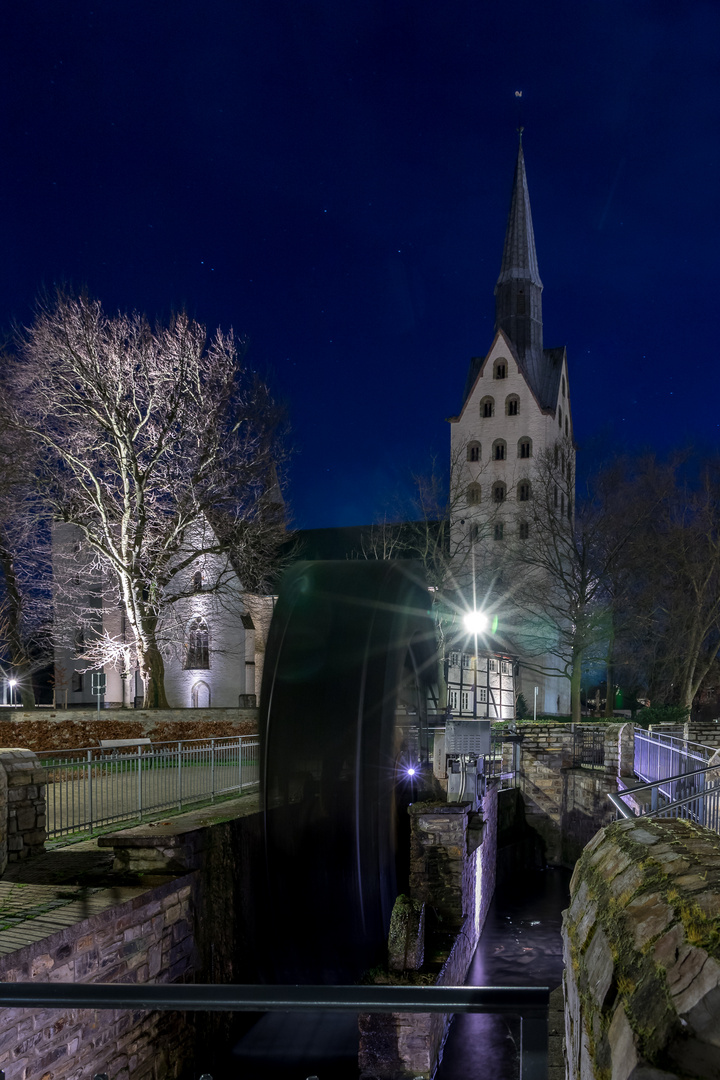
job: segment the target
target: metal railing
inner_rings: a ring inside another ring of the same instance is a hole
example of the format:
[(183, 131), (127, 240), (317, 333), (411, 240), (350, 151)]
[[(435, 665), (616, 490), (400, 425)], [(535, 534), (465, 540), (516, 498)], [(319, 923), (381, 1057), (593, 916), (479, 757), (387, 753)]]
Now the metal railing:
[(651, 782), (660, 781), (678, 774), (694, 772), (706, 765), (716, 750), (698, 743), (690, 742), (675, 736), (645, 731), (641, 728), (634, 728), (634, 773), (640, 779)]
[(46, 1008), (200, 1011), (291, 1012), (310, 1009), (363, 1013), (481, 1013), (519, 1016), (521, 1020), (520, 1041), (520, 1080), (546, 1080), (548, 1068), (548, 1029), (549, 987), (367, 986), (294, 986), (214, 985), (71, 983), (0, 983), (0, 1007), (41, 1009)]
[(255, 736), (232, 737), (155, 743), (132, 752), (126, 749), (86, 748), (57, 752), (41, 752), (37, 755), (46, 776), (46, 832), (48, 840), (83, 831), (90, 833), (117, 822), (143, 819), (154, 814), (175, 810), (179, 812), (193, 804), (256, 788), (259, 783), (259, 739)]
[[(640, 817), (683, 818), (720, 833), (720, 763), (661, 779), (650, 783), (635, 785), (608, 796), (620, 815), (626, 818)], [(629, 799), (638, 807), (637, 811), (624, 800)]]

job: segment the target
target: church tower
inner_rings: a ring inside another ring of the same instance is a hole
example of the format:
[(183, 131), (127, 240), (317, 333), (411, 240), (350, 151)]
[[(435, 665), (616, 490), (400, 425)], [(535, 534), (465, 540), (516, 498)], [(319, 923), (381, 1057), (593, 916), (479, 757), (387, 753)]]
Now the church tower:
[(543, 285), (539, 273), (521, 132), (500, 271), (495, 288), (495, 336), (487, 353), (471, 360), (460, 415), (450, 418), (452, 495), (451, 531), (457, 578), (463, 593), (471, 589), (501, 617), (521, 657), (520, 690), (531, 707), (538, 686), (538, 712), (569, 713), (569, 682), (552, 671), (558, 665), (546, 656), (523, 656), (521, 616), (511, 611), (515, 584), (508, 576), (522, 574), (523, 545), (532, 545), (541, 530), (540, 505), (568, 520), (573, 520), (575, 461), (566, 348), (543, 348), (542, 298)]

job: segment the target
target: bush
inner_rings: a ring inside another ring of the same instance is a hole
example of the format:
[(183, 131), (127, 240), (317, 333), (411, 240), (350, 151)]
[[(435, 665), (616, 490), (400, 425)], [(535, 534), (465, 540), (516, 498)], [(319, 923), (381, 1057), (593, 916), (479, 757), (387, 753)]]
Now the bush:
[(638, 710), (634, 720), (639, 726), (646, 728), (650, 725), (662, 723), (684, 724), (689, 716), (689, 708), (679, 705), (659, 705), (645, 707)]

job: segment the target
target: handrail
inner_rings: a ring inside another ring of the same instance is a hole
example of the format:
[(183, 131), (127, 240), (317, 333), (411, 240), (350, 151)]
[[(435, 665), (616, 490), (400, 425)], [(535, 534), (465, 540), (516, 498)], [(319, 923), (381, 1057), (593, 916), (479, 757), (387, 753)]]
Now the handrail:
[(622, 792), (614, 793), (608, 793), (608, 797), (617, 810), (627, 819), (642, 817), (654, 817), (676, 807), (692, 802), (706, 795), (707, 791), (700, 792), (696, 791), (689, 795), (641, 814), (636, 814), (623, 800), (623, 796), (632, 795), (640, 791), (656, 789), (674, 782), (688, 779), (698, 775), (720, 770), (720, 763), (704, 767), (658, 780), (624, 788)]
[(312, 1009), (377, 1013), (401, 1012), (416, 1013), (436, 1012), (449, 1013), (471, 1012), (478, 1013), (519, 1014), (534, 1019), (547, 1017), (549, 987), (481, 987), (370, 985), (366, 986), (169, 984), (55, 983), (0, 983), (0, 1007), (123, 1009), (187, 1011), (292, 1011)]

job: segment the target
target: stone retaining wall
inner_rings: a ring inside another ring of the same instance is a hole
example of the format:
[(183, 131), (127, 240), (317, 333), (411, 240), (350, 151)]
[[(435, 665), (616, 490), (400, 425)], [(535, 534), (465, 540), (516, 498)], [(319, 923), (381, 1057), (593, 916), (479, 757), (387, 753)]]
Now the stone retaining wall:
[(0, 748), (0, 876), (5, 870), (8, 862), (16, 862), (43, 851), (46, 837), (46, 777), (34, 753), (30, 750), (19, 748)]
[[(4, 1008), (0, 1013), (0, 1066), (7, 1080), (73, 1080), (105, 1072), (114, 1080), (163, 1080), (197, 1075), (193, 1065), (193, 1016), (187, 1013), (62, 1009), (48, 1010)], [(195, 948), (192, 924), (192, 878), (182, 878), (158, 889), (149, 891), (0, 958), (0, 982), (58, 981), (89, 984), (96, 982), (153, 983), (193, 981), (195, 973)]]
[(101, 739), (150, 738), (155, 742), (257, 734), (258, 709), (222, 708), (202, 709), (132, 710), (115, 709), (101, 710), (99, 720), (97, 711), (80, 709), (37, 710), (29, 711), (0, 709), (0, 745), (20, 745), (36, 751), (60, 750), (98, 746)]
[(598, 833), (579, 860), (571, 882), (571, 904), (564, 917), (567, 1080), (642, 1080), (676, 1080), (680, 1077), (717, 1078), (720, 1059), (720, 1027), (717, 1021), (720, 1004), (720, 836), (683, 820), (644, 820), (614, 823)]
[[(429, 923), (446, 931), (449, 951), (438, 971), (426, 949), (426, 968), (409, 976), (410, 981), (438, 985), (463, 985), (487, 914), (495, 887), (498, 803), (497, 788), (493, 785), (484, 798), (480, 810), (469, 804), (414, 804), (410, 807), (411, 828), (410, 892), (412, 899), (425, 902)], [(362, 1080), (421, 1080), (434, 1076), (452, 1018), (442, 1014), (364, 1014), (359, 1018), (360, 1036), (359, 1062)], [(396, 982), (396, 978), (380, 976), (377, 981)], [(476, 830), (482, 815), (482, 834)]]

